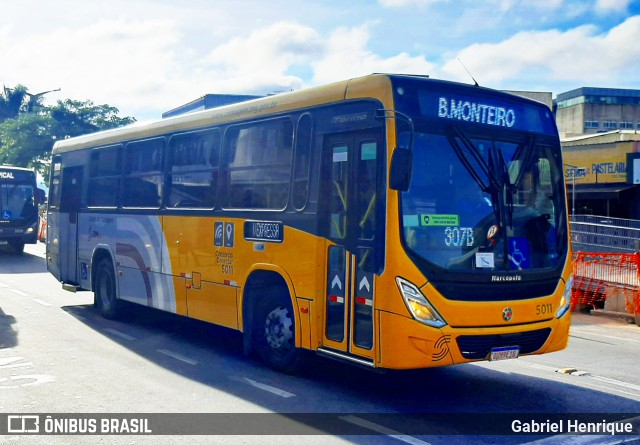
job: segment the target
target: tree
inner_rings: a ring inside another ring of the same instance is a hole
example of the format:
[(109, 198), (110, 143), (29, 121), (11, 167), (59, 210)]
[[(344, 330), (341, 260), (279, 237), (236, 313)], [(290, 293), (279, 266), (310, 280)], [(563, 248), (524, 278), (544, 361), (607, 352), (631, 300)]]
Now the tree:
[(133, 123), (135, 119), (131, 117), (118, 117), (119, 109), (106, 105), (96, 105), (91, 101), (80, 101), (68, 99), (64, 101), (57, 101), (58, 104), (48, 109), (51, 117), (57, 126), (55, 135), (57, 140), (119, 127)]
[(20, 85), (13, 89), (4, 88), (4, 93), (0, 95), (0, 163), (26, 167), (34, 167), (47, 178), (49, 174), (46, 170), (53, 145), (58, 140), (109, 129), (115, 128), (135, 122), (135, 117), (118, 117), (119, 109), (106, 105), (96, 105), (91, 101), (64, 100), (51, 107), (43, 106), (41, 100), (44, 93), (31, 95), (26, 87)]
[(24, 85), (19, 85), (12, 89), (5, 87), (3, 92), (0, 96), (0, 122), (9, 119), (16, 118), (23, 109), (28, 90)]
[(22, 114), (14, 119), (8, 119), (0, 124), (0, 163), (25, 167), (33, 167), (42, 172), (48, 161), (55, 138), (51, 132), (52, 121), (49, 116), (42, 114)]

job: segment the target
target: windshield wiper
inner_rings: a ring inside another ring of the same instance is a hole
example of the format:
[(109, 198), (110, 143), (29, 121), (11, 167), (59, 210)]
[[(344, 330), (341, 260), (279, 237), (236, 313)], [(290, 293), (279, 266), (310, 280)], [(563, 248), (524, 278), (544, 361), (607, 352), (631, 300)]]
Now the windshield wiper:
[[(490, 167), (485, 161), (475, 146), (458, 127), (449, 127), (453, 134), (447, 134), (447, 137), (454, 151), (472, 178), (478, 185), (483, 192), (493, 194), (493, 192), (499, 190), (500, 185), (494, 176)], [(476, 170), (462, 148), (458, 143), (458, 138), (464, 145), (464, 147), (471, 156), (482, 172), (487, 179), (486, 184)]]
[(492, 172), (493, 176), (499, 180), (499, 190), (502, 199), (498, 201), (501, 205), (501, 216), (500, 221), (505, 221), (510, 228), (513, 228), (513, 212), (514, 206), (513, 199), (514, 185), (511, 183), (508, 168), (502, 152), (496, 146), (493, 142), (489, 155)]
[[(489, 159), (488, 164), (483, 158), (477, 147), (473, 143), (463, 132), (459, 127), (452, 127), (454, 135), (449, 135), (448, 139), (460, 161), (484, 193), (490, 194), (492, 198), (492, 202), (498, 204), (493, 206), (495, 216), (500, 225), (503, 226), (504, 216), (501, 211), (503, 202), (503, 197), (500, 193), (503, 191), (502, 182), (499, 175), (497, 175), (491, 151), (489, 154)], [(487, 179), (486, 185), (463, 150), (458, 143), (458, 138), (463, 144), (466, 149)]]

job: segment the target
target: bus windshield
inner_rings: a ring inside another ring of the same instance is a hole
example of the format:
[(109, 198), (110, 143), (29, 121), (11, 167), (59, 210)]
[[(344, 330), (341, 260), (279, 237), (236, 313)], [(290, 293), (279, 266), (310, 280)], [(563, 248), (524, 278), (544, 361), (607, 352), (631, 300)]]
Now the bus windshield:
[(546, 136), (520, 132), (508, 132), (457, 124), (438, 127), (418, 123), (415, 128), (413, 150), (414, 163), (412, 181), (409, 190), (403, 193), (401, 207), (405, 246), (414, 255), (448, 274), (458, 272), (484, 274), (516, 271), (524, 273), (538, 269), (553, 268), (563, 261), (566, 251), (564, 218), (566, 217), (559, 148)]
[(29, 184), (13, 183), (4, 183), (0, 185), (0, 216), (3, 221), (13, 221), (26, 219), (28, 220), (33, 218), (37, 212), (34, 200), (34, 190), (33, 185)]

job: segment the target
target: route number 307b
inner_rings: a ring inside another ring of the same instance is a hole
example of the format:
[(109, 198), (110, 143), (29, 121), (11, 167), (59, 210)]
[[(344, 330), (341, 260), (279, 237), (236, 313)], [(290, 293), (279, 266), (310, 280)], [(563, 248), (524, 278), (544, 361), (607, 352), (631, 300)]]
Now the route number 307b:
[(445, 227), (445, 241), (446, 246), (451, 247), (472, 247), (474, 243), (473, 229), (469, 227)]

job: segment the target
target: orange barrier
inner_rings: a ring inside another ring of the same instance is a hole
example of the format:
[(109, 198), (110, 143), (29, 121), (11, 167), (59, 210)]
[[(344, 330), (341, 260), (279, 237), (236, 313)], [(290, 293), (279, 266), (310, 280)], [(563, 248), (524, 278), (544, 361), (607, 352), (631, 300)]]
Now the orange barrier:
[(46, 236), (47, 222), (46, 217), (41, 217), (40, 220), (40, 225), (38, 235), (38, 240), (42, 242), (46, 242)]
[(604, 309), (614, 312), (625, 313), (634, 317), (636, 321), (640, 320), (640, 254), (618, 253), (592, 253), (578, 252), (574, 258), (574, 283), (572, 289), (572, 310), (581, 307)]

